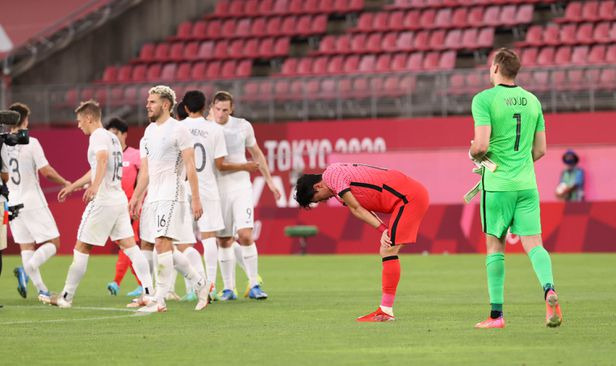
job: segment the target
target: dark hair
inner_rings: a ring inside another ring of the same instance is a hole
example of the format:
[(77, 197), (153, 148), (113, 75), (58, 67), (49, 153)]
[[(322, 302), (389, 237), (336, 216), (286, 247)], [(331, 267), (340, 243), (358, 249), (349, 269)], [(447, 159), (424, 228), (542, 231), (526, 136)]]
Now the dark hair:
[(231, 106), (233, 106), (233, 97), (229, 92), (225, 91), (219, 91), (214, 94), (212, 101), (212, 105), (213, 105), (217, 102), (222, 101), (230, 101)]
[(296, 186), (296, 190), (295, 199), (301, 207), (305, 208), (309, 208), (310, 204), (312, 203), (312, 199), (315, 193), (314, 185), (322, 180), (322, 174), (303, 174), (297, 181)]
[(123, 119), (116, 117), (114, 117), (109, 121), (105, 127), (108, 130), (113, 128), (123, 133), (127, 133), (128, 131), (128, 125)]
[(517, 54), (512, 50), (505, 48), (500, 48), (495, 54), (493, 63), (499, 66), (502, 75), (507, 78), (514, 79), (517, 75), (521, 67), (521, 62)]
[(187, 118), (188, 117), (188, 113), (186, 111), (184, 107), (185, 105), (183, 100), (176, 105), (176, 114), (178, 118), (178, 120), (183, 120)]
[(20, 114), (20, 118), (19, 125), (23, 124), (24, 120), (30, 115), (30, 110), (27, 105), (26, 105), (22, 103), (13, 103), (9, 108), (9, 110), (16, 112)]
[(185, 106), (188, 111), (192, 113), (197, 113), (203, 111), (205, 107), (206, 103), (206, 97), (201, 91), (197, 90), (191, 90), (186, 92), (183, 98), (182, 102)]
[(563, 163), (567, 164), (568, 165), (576, 165), (579, 161), (579, 157), (573, 150), (569, 149), (563, 154), (562, 159)]

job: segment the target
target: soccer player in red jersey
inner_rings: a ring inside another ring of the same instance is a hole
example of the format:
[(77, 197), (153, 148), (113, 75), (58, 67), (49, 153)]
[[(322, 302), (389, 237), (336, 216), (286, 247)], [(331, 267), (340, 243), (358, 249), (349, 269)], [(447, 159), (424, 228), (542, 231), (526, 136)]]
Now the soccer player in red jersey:
[[(301, 207), (309, 208), (311, 203), (324, 201), (334, 197), (347, 206), (353, 215), (381, 232), (380, 251), (383, 266), (382, 273), (382, 297), (380, 307), (372, 313), (356, 319), (361, 322), (379, 322), (395, 320), (393, 312), (393, 305), (397, 287), (400, 277), (400, 266), (398, 255), (402, 245), (415, 243), (419, 226), (427, 210), (429, 203), (428, 193), (424, 186), (399, 171), (360, 164), (335, 163), (331, 165), (321, 174), (306, 174), (298, 178), (296, 199)], [(392, 214), (389, 224), (384, 224), (373, 212)]]
[[(117, 136), (120, 142), (123, 153), (123, 164), (121, 185), (123, 190), (126, 193), (128, 201), (132, 197), (141, 163), (140, 154), (139, 150), (131, 147), (127, 146), (126, 142), (128, 134), (128, 124), (120, 118), (114, 118), (106, 125), (106, 129)], [(139, 287), (126, 295), (136, 297), (142, 295), (142, 287), (133, 270), (131, 262), (127, 255), (120, 250), (118, 253), (118, 258), (116, 264), (114, 280), (106, 286), (111, 295), (117, 295), (120, 289), (120, 285), (129, 266), (138, 283)], [(135, 233), (135, 239), (138, 244), (139, 241), (139, 224), (138, 220), (133, 220), (133, 229)], [(150, 265), (152, 264), (151, 252), (143, 252)], [(151, 258), (147, 258), (149, 253)]]

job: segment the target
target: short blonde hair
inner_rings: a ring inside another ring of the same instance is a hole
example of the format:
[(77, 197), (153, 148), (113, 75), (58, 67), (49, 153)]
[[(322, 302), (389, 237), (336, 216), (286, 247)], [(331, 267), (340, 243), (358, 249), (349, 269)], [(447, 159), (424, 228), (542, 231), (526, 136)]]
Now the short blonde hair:
[(92, 99), (86, 101), (82, 101), (78, 107), (73, 111), (77, 114), (88, 115), (92, 117), (97, 120), (101, 120), (102, 114), (100, 104), (96, 101)]
[(153, 87), (149, 90), (149, 94), (154, 94), (159, 95), (160, 98), (166, 99), (171, 103), (170, 110), (171, 112), (176, 103), (176, 95), (174, 91), (169, 87), (165, 85), (158, 85), (154, 87)]
[(217, 91), (213, 96), (211, 105), (214, 105), (216, 102), (229, 101), (231, 106), (233, 106), (233, 98), (232, 94), (227, 91)]

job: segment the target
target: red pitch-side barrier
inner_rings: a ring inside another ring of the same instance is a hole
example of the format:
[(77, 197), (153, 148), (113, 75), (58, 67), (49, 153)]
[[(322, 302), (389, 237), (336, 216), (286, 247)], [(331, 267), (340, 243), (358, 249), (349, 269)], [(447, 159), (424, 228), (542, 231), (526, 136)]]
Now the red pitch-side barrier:
[[(261, 254), (286, 254), (300, 251), (296, 240), (284, 237), (283, 230), (286, 225), (307, 224), (317, 225), (322, 233), (308, 240), (308, 253), (372, 253), (378, 250), (378, 233), (351, 217), (345, 208), (325, 204), (311, 211), (298, 210), (292, 198), (292, 176), (299, 172), (319, 172), (331, 161), (355, 159), (399, 169), (423, 182), (430, 191), (432, 205), (421, 228), (418, 243), (405, 249), (412, 252), (449, 253), (483, 251), (483, 244), (477, 204), (461, 205), (461, 195), (478, 179), (471, 172), (465, 154), (474, 133), (471, 117), (298, 122), (255, 125), (256, 135), (271, 168), (275, 184), (284, 192), (281, 200), (275, 202), (260, 176), (254, 178), (254, 197), (256, 203), (256, 232)], [(548, 248), (559, 252), (616, 251), (616, 190), (609, 186), (616, 176), (612, 167), (616, 157), (616, 113), (591, 113), (546, 115), (549, 154), (538, 165), (538, 178), (542, 202), (543, 236)], [(51, 164), (68, 179), (78, 179), (88, 168), (85, 156), (87, 139), (76, 127), (69, 129), (37, 129), (31, 133), (41, 141)], [(553, 193), (561, 167), (560, 155), (569, 146), (577, 149), (581, 157), (581, 164), (587, 171), (589, 203), (566, 204), (554, 202)], [(42, 183), (62, 236), (61, 253), (70, 255), (84, 204), (77, 193), (65, 203), (59, 204), (55, 199), (57, 189), (43, 179)], [(129, 145), (136, 146), (143, 133), (142, 127), (129, 130)], [(106, 248), (97, 248), (94, 253), (109, 253), (117, 250), (109, 244)], [(16, 246), (10, 245), (7, 253), (17, 253)], [(520, 250), (520, 245), (512, 245), (510, 250)], [(427, 161), (438, 161), (436, 167)]]

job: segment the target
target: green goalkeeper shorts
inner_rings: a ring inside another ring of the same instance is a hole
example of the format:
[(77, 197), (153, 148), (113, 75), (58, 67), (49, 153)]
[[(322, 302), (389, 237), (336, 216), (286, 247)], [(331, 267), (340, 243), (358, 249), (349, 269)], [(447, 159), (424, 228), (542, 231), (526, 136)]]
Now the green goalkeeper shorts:
[(511, 233), (522, 236), (527, 236), (541, 234), (541, 229), (539, 195), (537, 189), (527, 189), (529, 190), (509, 191), (482, 191), (481, 204), (481, 217), (483, 232), (490, 235), (500, 238), (507, 233), (507, 229), (511, 228)]

